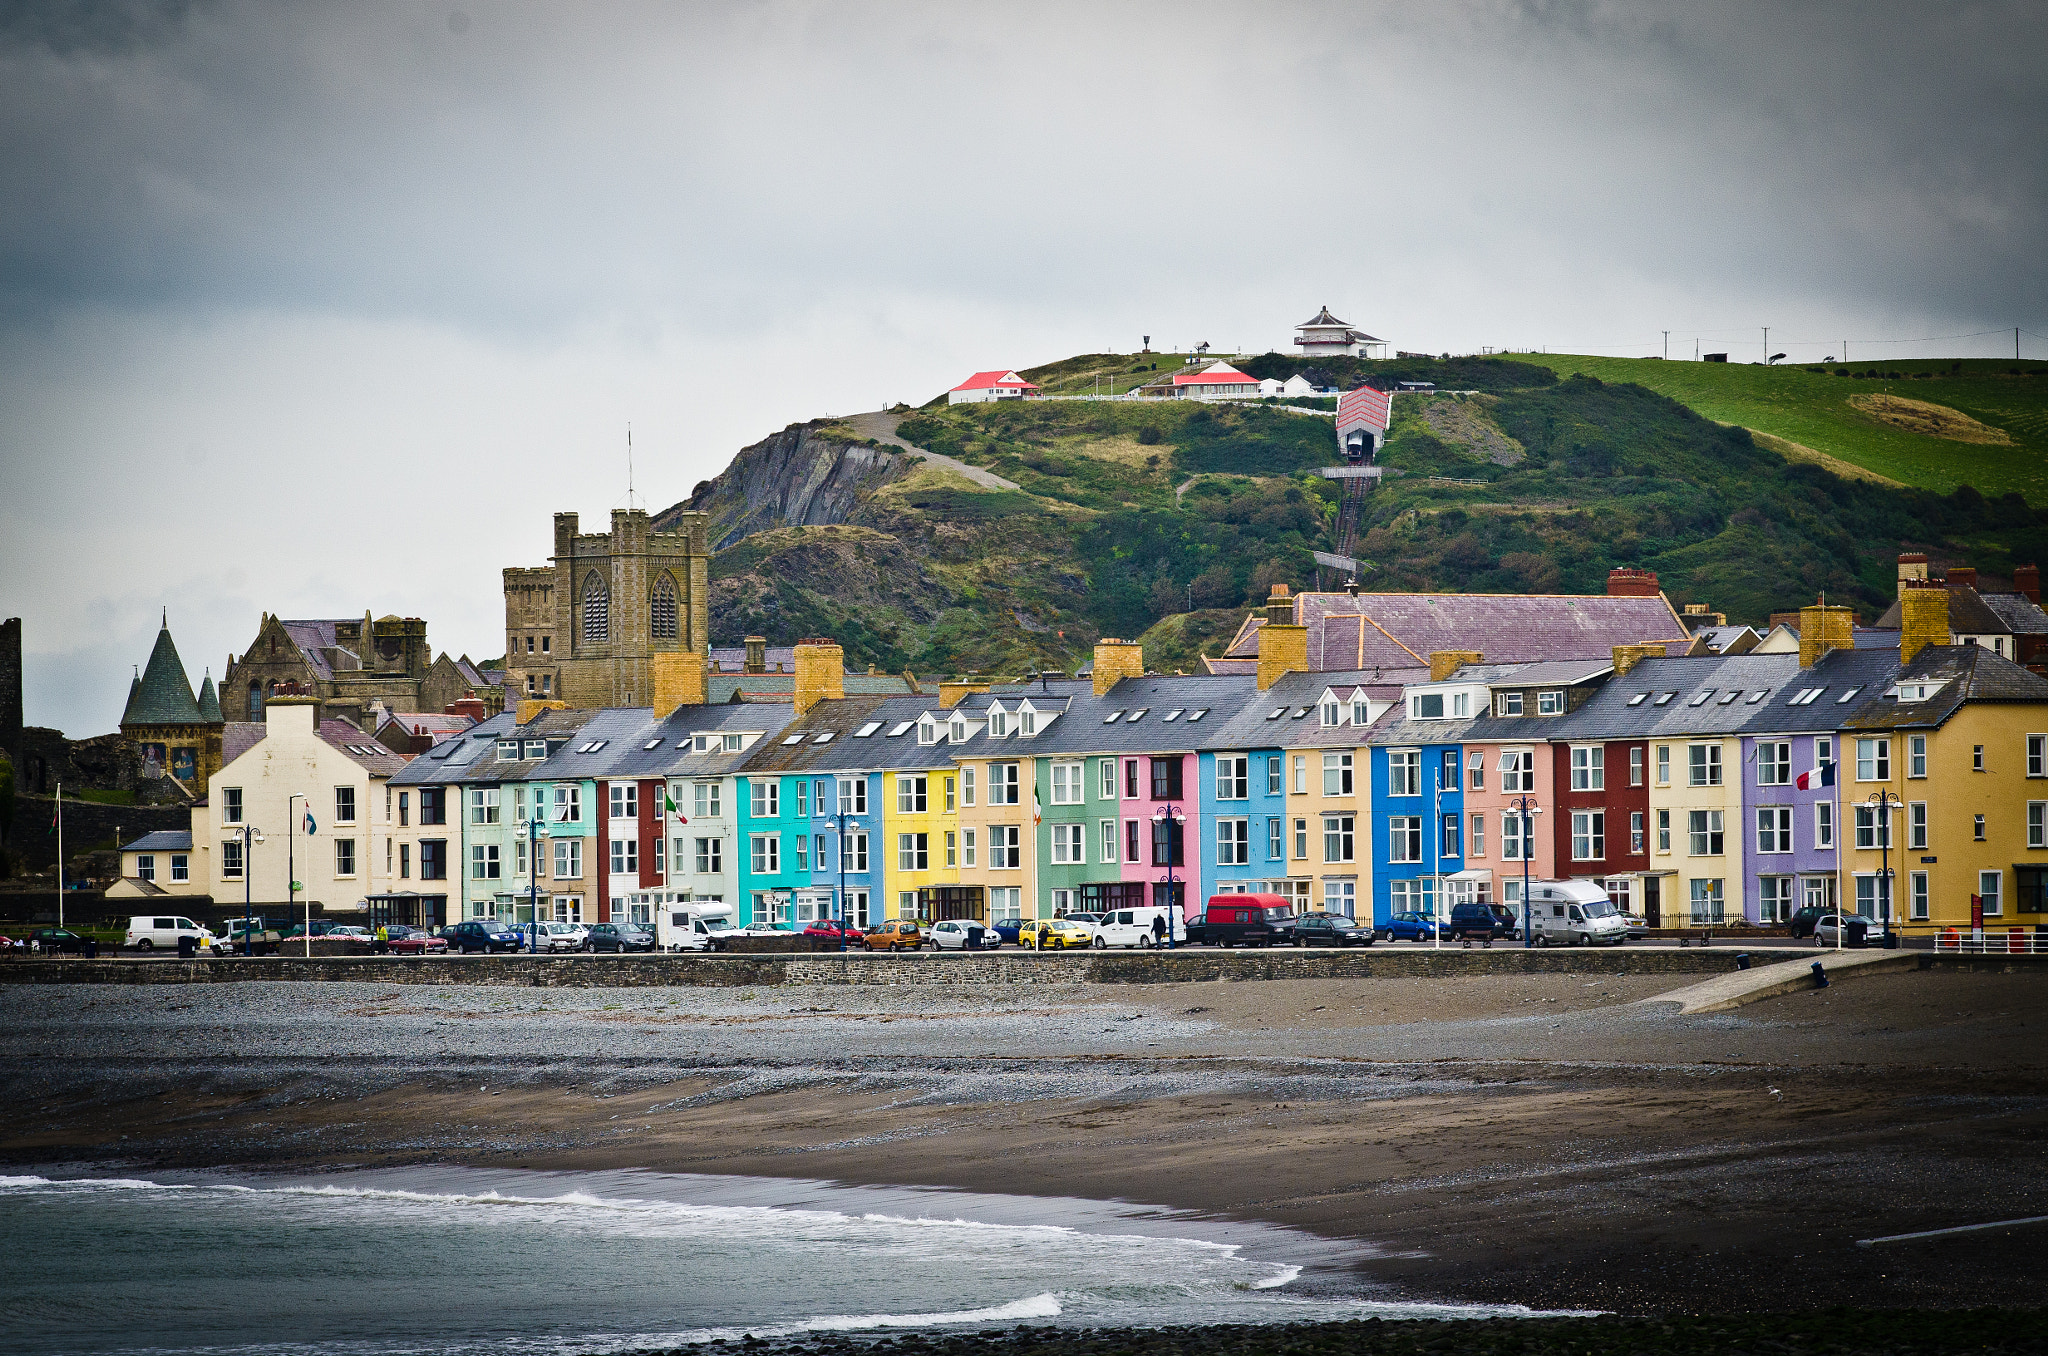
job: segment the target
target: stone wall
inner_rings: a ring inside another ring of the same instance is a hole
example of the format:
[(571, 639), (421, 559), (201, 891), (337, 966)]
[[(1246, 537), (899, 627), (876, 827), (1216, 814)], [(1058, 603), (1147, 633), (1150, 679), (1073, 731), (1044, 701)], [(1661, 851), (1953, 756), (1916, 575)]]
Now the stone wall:
[[(120, 841), (130, 841), (148, 832), (188, 830), (191, 825), (191, 810), (183, 805), (109, 805), (73, 799), (67, 791), (63, 811), (65, 851), (69, 870), (79, 869), (81, 857), (94, 850), (115, 847), (117, 829)], [(51, 796), (16, 795), (13, 828), (7, 845), (22, 874), (51, 873), (55, 871), (57, 842), (50, 830), (56, 801)]]
[[(295, 980), (534, 987), (741, 987), (789, 985), (932, 985), (1214, 982), (1343, 978), (1456, 977), (1506, 973), (1704, 975), (1731, 972), (1741, 951), (1731, 948), (1600, 950), (1405, 950), (1121, 953), (870, 956), (860, 954), (428, 957), (273, 957), (195, 961), (99, 959), (0, 962), (0, 983), (167, 983)], [(2048, 973), (2048, 957), (1919, 955), (1919, 967)], [(1811, 959), (1813, 951), (1803, 948), (1748, 951), (1759, 965), (1786, 959)]]

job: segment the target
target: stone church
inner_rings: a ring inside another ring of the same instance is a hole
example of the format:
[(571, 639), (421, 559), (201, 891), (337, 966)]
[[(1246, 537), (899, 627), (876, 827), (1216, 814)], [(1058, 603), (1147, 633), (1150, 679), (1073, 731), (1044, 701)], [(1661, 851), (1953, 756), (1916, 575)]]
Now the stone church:
[(709, 663), (709, 515), (701, 512), (676, 513), (674, 531), (655, 532), (646, 510), (613, 510), (610, 533), (581, 534), (576, 512), (554, 515), (554, 553), (549, 566), (503, 570), (506, 617), (505, 700), (557, 700), (573, 708), (649, 705), (655, 698), (654, 655), (695, 654), (701, 669)]
[(146, 777), (169, 777), (195, 796), (204, 796), (210, 777), (222, 766), (224, 717), (209, 673), (196, 696), (167, 626), (166, 616), (146, 666), (134, 677), (119, 725), (120, 734), (139, 754)]
[(374, 617), (367, 611), (359, 618), (290, 620), (265, 613), (255, 640), (240, 657), (231, 655), (220, 690), (221, 708), (231, 721), (261, 722), (268, 697), (286, 694), (307, 694), (317, 699), (316, 721), (337, 717), (350, 720), (367, 734), (376, 731), (375, 703), (390, 711), (439, 713), (465, 696), (478, 695), (492, 712), (502, 705), (494, 674), (480, 670), (466, 657), (435, 656), (427, 642), (427, 624), (420, 618)]

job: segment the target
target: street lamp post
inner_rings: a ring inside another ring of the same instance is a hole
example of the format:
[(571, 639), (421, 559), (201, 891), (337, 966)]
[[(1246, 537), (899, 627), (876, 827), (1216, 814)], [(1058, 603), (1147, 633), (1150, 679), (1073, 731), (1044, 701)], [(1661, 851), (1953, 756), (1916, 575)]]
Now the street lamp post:
[[(1173, 841), (1170, 830), (1165, 841), (1165, 859), (1166, 873), (1164, 883), (1167, 887), (1170, 908), (1180, 912), (1180, 907), (1173, 894)], [(1175, 803), (1168, 803), (1157, 809), (1152, 817), (1156, 824), (1183, 825), (1186, 819)], [(1173, 925), (1169, 920), (1166, 929), (1164, 944), (1167, 949), (1174, 949)]]
[[(537, 844), (540, 839), (550, 835), (542, 817), (538, 794), (533, 797), (532, 815), (527, 825), (528, 841), (527, 865), (529, 873), (529, 954), (538, 954), (538, 938), (540, 927), (537, 897), (540, 872)], [(665, 846), (667, 838), (664, 825), (664, 832), (659, 842)]]
[[(1904, 801), (1888, 788), (1871, 792), (1866, 802), (1875, 809), (1878, 820), (1878, 836), (1881, 855), (1880, 890), (1876, 906), (1879, 912), (1879, 922), (1888, 937), (1891, 931), (1892, 870), (1889, 866), (1890, 818), (1893, 807), (1903, 807)], [(1845, 928), (1839, 925), (1841, 921), (1838, 913), (1838, 948)]]
[(848, 826), (859, 828), (858, 818), (849, 820), (848, 813), (835, 797), (835, 816), (838, 832), (838, 842), (837, 847), (839, 884), (840, 948), (842, 952), (848, 949), (847, 935), (851, 926), (846, 883), (847, 865), (846, 861), (848, 842), (847, 832)]
[(241, 865), (245, 884), (245, 924), (243, 957), (253, 956), (253, 845), (263, 841), (260, 833), (253, 824), (245, 823), (242, 829), (243, 849)]
[(1530, 867), (1533, 829), (1532, 817), (1542, 814), (1541, 805), (1532, 805), (1530, 797), (1524, 793), (1511, 802), (1517, 809), (1521, 828), (1520, 845), (1523, 879), (1522, 895), (1524, 944), (1525, 949), (1533, 948), (1533, 919), (1530, 902)]
[[(297, 821), (295, 814), (295, 803), (308, 798), (302, 793), (292, 793), (287, 800), (288, 834), (288, 887), (287, 918), (296, 906), (296, 897), (295, 845)], [(304, 955), (310, 959), (310, 897), (304, 922), (303, 944)]]

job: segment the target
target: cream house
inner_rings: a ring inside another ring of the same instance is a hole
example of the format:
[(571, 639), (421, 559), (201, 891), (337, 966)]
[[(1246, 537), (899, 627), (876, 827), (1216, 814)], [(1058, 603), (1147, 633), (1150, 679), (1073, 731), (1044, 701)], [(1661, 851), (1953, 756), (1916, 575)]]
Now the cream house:
[[(212, 782), (203, 820), (210, 895), (230, 912), (242, 901), (275, 916), (311, 905), (330, 916), (362, 913), (369, 895), (391, 888), (384, 855), (393, 824), (387, 793), (389, 779), (408, 761), (343, 719), (316, 722), (316, 700), (310, 697), (278, 696), (266, 701), (263, 725), (232, 730), (222, 767)], [(294, 876), (301, 886), (295, 893), (288, 888)]]

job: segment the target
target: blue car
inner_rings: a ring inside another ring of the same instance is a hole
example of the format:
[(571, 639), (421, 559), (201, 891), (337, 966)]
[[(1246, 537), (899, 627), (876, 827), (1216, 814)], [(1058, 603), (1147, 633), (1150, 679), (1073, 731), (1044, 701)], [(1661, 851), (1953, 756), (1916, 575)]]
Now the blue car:
[(1429, 917), (1410, 911), (1395, 914), (1377, 929), (1381, 940), (1434, 941), (1436, 934), (1435, 925)]
[(995, 920), (987, 925), (1000, 935), (1003, 945), (1014, 946), (1020, 945), (1020, 934), (1025, 922), (1022, 918), (1013, 917)]

